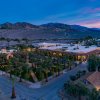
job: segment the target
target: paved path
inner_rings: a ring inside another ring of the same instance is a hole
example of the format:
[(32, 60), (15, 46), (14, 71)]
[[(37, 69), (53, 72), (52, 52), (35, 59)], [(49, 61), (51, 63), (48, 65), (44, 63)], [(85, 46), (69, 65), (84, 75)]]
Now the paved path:
[[(43, 100), (56, 100), (60, 100), (60, 99), (57, 94), (57, 91), (61, 88), (62, 88), (63, 85), (65, 81), (69, 79), (69, 76), (75, 74), (78, 70), (82, 70), (86, 69), (86, 64), (81, 64), (81, 65), (77, 67), (70, 71), (69, 71), (66, 73), (52, 80), (44, 86), (41, 88), (37, 89), (33, 89), (29, 88), (23, 84), (21, 83), (16, 83), (16, 94), (24, 98), (24, 97), (27, 99), (20, 99), (23, 100), (42, 100), (42, 99), (39, 99), (39, 98), (43, 97), (43, 99)], [(4, 94), (9, 95), (11, 94), (11, 87), (12, 89), (11, 81), (6, 78), (2, 76), (0, 76), (0, 87), (4, 93)]]

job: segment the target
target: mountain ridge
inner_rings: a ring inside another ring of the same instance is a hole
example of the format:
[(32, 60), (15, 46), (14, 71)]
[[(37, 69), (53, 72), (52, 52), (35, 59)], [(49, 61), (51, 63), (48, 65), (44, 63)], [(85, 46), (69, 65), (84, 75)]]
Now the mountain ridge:
[(34, 25), (26, 22), (22, 22), (12, 23), (6, 22), (8, 23), (0, 24), (0, 37), (15, 38), (29, 38), (36, 39), (45, 38), (43, 39), (48, 38), (80, 38), (88, 36), (97, 37), (95, 38), (100, 37), (100, 30), (98, 29), (88, 28), (83, 26), (77, 25), (71, 25), (60, 23), (50, 23), (39, 25)]
[(27, 28), (28, 25), (29, 28), (33, 28), (46, 27), (50, 27), (48, 28), (52, 27), (53, 29), (52, 25), (53, 26), (60, 28), (58, 27), (59, 25), (61, 29), (61, 26), (63, 29), (65, 25), (65, 27), (68, 26), (66, 27), (76, 28), (74, 27), (79, 28), (89, 29), (100, 30), (100, 28), (88, 28), (88, 27), (75, 24), (74, 25), (70, 25), (62, 23), (49, 23), (38, 25), (33, 24), (26, 22), (18, 22), (14, 23), (6, 22), (7, 23), (0, 24), (0, 29), (4, 29), (2, 28), (7, 29), (7, 28), (10, 29), (15, 29), (20, 28), (18, 29), (23, 28)]

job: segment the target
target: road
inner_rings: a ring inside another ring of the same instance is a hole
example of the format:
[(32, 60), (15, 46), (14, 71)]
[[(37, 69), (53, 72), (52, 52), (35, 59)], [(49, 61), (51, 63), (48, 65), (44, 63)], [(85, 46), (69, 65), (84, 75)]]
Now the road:
[[(39, 98), (43, 97), (43, 99), (43, 100), (59, 100), (61, 99), (58, 97), (57, 91), (62, 88), (62, 87), (66, 80), (67, 81), (69, 79), (70, 75), (74, 75), (77, 71), (86, 69), (87, 64), (86, 66), (86, 64), (81, 64), (81, 65), (77, 67), (70, 71), (69, 71), (66, 73), (54, 79), (53, 79), (50, 81), (44, 86), (38, 89), (34, 89), (30, 88), (27, 86), (21, 83), (16, 83), (16, 94), (22, 98), (27, 98), (25, 99), (20, 99), (23, 100), (42, 100), (42, 99), (39, 99)], [(5, 76), (0, 76), (0, 86), (1, 90), (5, 93), (3, 94), (10, 95), (11, 95), (11, 87), (12, 89), (11, 81), (4, 77)]]

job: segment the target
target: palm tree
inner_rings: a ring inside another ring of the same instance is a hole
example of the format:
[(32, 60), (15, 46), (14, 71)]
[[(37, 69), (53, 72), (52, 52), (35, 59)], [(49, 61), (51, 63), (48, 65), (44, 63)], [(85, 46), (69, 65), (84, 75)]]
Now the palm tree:
[(82, 100), (82, 96), (84, 96), (88, 95), (89, 89), (88, 91), (88, 87), (87, 89), (84, 85), (80, 84), (75, 86), (77, 86), (77, 95), (79, 100)]
[(68, 57), (67, 55), (64, 55), (62, 59), (62, 64), (64, 65), (64, 69), (67, 69), (68, 66), (66, 66)]
[(58, 75), (56, 76), (59, 76), (61, 71), (63, 68), (63, 67), (59, 62), (56, 66), (56, 68)]
[(58, 75), (58, 70), (57, 66), (54, 65), (53, 68), (57, 78)]
[(48, 72), (49, 72), (48, 68), (45, 68), (44, 71), (44, 76), (47, 83), (48, 81)]
[(98, 100), (99, 96), (99, 91), (95, 90), (97, 89), (92, 89), (92, 90), (89, 95), (89, 100)]
[(17, 68), (20, 80), (18, 81), (21, 82), (22, 82), (22, 75), (23, 69), (22, 69), (24, 65), (24, 63), (20, 62), (17, 63), (18, 68)]
[(88, 60), (88, 71), (96, 71), (97, 67), (98, 67), (99, 63), (98, 57), (94, 55), (91, 55)]
[(48, 81), (48, 72), (50, 72), (49, 67), (50, 69), (51, 64), (51, 60), (48, 58), (45, 59), (45, 60), (41, 62), (41, 65), (43, 69), (44, 74), (46, 81), (47, 83)]
[(21, 62), (18, 61), (16, 66), (17, 66), (15, 71), (17, 71), (17, 75), (18, 75), (20, 79), (19, 78), (19, 82), (22, 82), (22, 77), (24, 77), (23, 73), (26, 74), (28, 73), (28, 69), (29, 67), (27, 63)]
[(67, 82), (69, 83), (65, 83), (64, 87), (65, 93), (68, 92), (66, 93), (73, 97), (77, 97), (79, 99), (77, 100), (82, 100), (82, 96), (87, 96), (89, 92), (88, 88), (87, 88), (82, 84), (81, 83), (75, 84), (71, 82)]
[(43, 68), (40, 66), (39, 66), (35, 68), (34, 72), (37, 77), (39, 80), (43, 80), (44, 79)]
[(22, 77), (27, 80), (28, 78), (29, 80), (29, 73), (31, 69), (31, 67), (30, 69), (27, 63), (23, 65), (25, 66), (22, 67), (21, 79)]
[(68, 66), (70, 70), (73, 68), (71, 67), (73, 63), (74, 62), (68, 59)]
[(8, 70), (6, 71), (10, 73), (10, 78), (12, 78), (12, 72), (14, 72), (17, 66), (18, 60), (16, 57), (12, 57), (14, 58), (10, 58), (8, 61), (8, 65), (6, 70)]
[(7, 55), (5, 54), (0, 54), (0, 69), (6, 71), (7, 67), (4, 66), (7, 65)]
[(9, 71), (10, 77), (11, 79), (12, 77), (12, 72), (14, 68), (13, 65), (12, 59), (9, 59), (8, 64), (8, 66), (6, 70), (7, 70), (8, 73)]

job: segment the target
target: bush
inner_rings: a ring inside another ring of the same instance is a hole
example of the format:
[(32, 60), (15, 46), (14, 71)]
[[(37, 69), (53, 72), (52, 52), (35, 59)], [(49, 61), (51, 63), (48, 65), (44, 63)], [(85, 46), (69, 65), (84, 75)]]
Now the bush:
[(70, 80), (75, 81), (76, 80), (87, 73), (86, 72), (84, 69), (83, 71), (79, 71), (75, 74), (77, 75), (74, 75), (70, 76)]
[(86, 74), (86, 70), (83, 70), (82, 73), (84, 76)]
[(77, 74), (79, 74), (79, 78), (80, 77), (86, 74), (86, 71), (84, 70), (82, 71), (78, 71)]
[(88, 66), (88, 71), (91, 72), (95, 72), (97, 70), (95, 69), (97, 68)]
[(77, 77), (73, 75), (74, 76), (70, 76), (70, 80), (74, 81), (78, 78)]
[(79, 73), (76, 74), (77, 79), (81, 77), (81, 74)]
[(92, 72), (95, 71), (96, 71), (97, 67), (98, 65), (99, 67), (100, 62), (100, 58), (99, 57), (95, 55), (91, 55), (88, 60), (88, 71)]
[(100, 67), (99, 65), (98, 70), (100, 73)]

